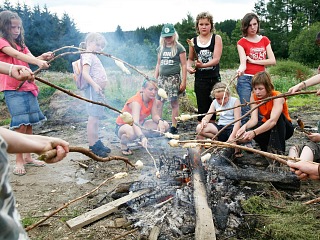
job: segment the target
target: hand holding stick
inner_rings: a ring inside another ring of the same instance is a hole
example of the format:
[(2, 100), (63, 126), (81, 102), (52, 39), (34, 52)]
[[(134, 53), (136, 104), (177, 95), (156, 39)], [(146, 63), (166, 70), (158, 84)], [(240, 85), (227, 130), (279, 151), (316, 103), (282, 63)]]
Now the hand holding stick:
[(195, 48), (193, 41), (189, 39), (186, 40), (188, 44), (193, 50), (195, 56), (194, 59), (196, 62), (198, 59), (198, 58)]
[[(131, 163), (130, 163), (129, 159), (124, 157), (118, 156), (112, 156), (104, 158), (98, 156), (93, 153), (93, 152), (86, 148), (73, 146), (69, 146), (69, 152), (78, 152), (83, 154), (93, 159), (94, 160), (101, 162), (105, 162), (113, 160), (121, 160), (133, 167), (136, 167)], [(40, 155), (38, 159), (46, 162), (47, 163), (51, 163), (50, 160), (50, 159), (54, 158), (57, 154), (57, 150), (55, 149), (51, 150), (50, 150)]]

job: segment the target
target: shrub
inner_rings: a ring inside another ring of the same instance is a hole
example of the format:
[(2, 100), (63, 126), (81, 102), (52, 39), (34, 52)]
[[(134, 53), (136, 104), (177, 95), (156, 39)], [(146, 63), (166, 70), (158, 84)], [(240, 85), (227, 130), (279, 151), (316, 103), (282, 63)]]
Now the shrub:
[(276, 75), (280, 77), (288, 77), (297, 79), (301, 80), (305, 80), (313, 74), (312, 70), (308, 67), (300, 63), (288, 60), (279, 60), (281, 61), (277, 61), (277, 64), (268, 68), (269, 73), (273, 75)]

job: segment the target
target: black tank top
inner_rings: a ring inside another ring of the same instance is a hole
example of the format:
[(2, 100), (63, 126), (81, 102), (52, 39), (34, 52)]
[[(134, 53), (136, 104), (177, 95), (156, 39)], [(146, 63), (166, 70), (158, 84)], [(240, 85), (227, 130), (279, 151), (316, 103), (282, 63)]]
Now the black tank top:
[[(210, 60), (211, 60), (213, 55), (215, 43), (215, 34), (213, 34), (211, 40), (210, 45), (207, 47), (199, 47), (197, 43), (197, 37), (194, 37), (194, 43), (196, 54), (197, 52), (198, 59), (204, 63), (206, 63)], [(208, 78), (219, 77), (219, 71), (220, 69), (219, 64), (215, 65), (215, 66), (207, 68), (198, 68), (196, 72), (195, 73), (195, 77), (198, 78)]]

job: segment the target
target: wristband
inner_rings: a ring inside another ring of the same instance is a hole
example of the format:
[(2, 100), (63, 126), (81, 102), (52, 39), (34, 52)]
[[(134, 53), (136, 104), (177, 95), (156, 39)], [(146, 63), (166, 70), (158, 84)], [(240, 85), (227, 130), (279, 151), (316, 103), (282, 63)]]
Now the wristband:
[(305, 81), (301, 82), (304, 84), (304, 88), (302, 89), (306, 90), (307, 86)]
[(256, 130), (252, 130), (254, 134), (254, 137), (258, 136), (257, 135), (255, 131)]
[(12, 77), (12, 71), (14, 64), (11, 64), (9, 68), (8, 75), (10, 77)]

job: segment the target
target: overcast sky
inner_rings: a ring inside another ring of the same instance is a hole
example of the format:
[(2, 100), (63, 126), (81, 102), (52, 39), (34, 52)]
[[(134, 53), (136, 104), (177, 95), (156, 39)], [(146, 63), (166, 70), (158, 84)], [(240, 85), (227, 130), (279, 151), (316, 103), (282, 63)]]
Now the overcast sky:
[[(114, 32), (119, 24), (123, 31), (135, 30), (139, 27), (146, 27), (167, 23), (177, 23), (187, 18), (189, 12), (195, 19), (197, 14), (203, 11), (209, 11), (214, 16), (214, 22), (218, 22), (230, 19), (241, 19), (246, 13), (251, 12), (254, 8), (254, 3), (258, 1), (244, 0), (12, 0), (10, 1), (14, 6), (19, 1), (21, 5), (25, 3), (29, 6), (38, 5), (42, 8), (46, 5), (51, 13), (57, 13), (60, 18), (63, 13), (67, 13), (72, 20), (76, 23), (78, 29), (82, 32)], [(0, 0), (2, 5), (4, 0)]]

